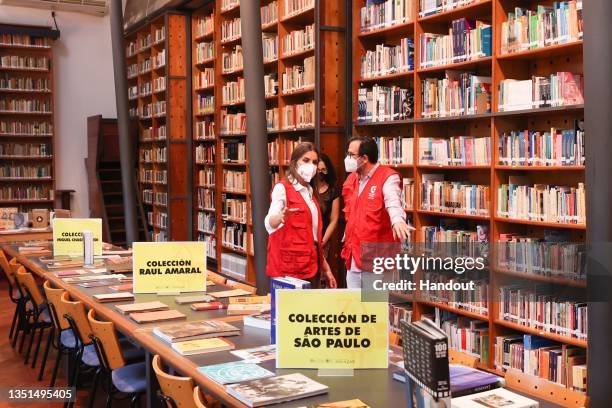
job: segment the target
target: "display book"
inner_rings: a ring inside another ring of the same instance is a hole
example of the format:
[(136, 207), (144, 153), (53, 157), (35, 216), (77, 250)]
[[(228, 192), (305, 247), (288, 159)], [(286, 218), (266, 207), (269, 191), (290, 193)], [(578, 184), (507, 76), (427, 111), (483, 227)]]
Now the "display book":
[(275, 331), (276, 325), (276, 306), (275, 302), (276, 298), (276, 290), (281, 289), (310, 289), (311, 285), (309, 281), (303, 280), (297, 278), (291, 277), (275, 277), (270, 280), (271, 308), (271, 344), (276, 344), (276, 335)]

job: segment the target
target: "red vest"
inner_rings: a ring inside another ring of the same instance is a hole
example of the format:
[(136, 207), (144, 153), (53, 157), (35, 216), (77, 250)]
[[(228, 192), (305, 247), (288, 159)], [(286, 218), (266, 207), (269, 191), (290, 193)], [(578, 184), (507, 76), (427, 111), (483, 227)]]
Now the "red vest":
[[(317, 254), (312, 231), (313, 225), (311, 210), (302, 196), (289, 181), (283, 179), (280, 183), (285, 187), (287, 208), (298, 208), (299, 211), (287, 212), (284, 225), (269, 235), (266, 274), (271, 277), (283, 277), (288, 276), (303, 279), (309, 279), (316, 275), (319, 269), (319, 261), (323, 255), (319, 245), (319, 254)], [(317, 239), (320, 244), (322, 240), (322, 216), (317, 200), (314, 200), (318, 215), (318, 224)]]
[(361, 244), (368, 242), (373, 243), (377, 242), (386, 243), (398, 241), (393, 237), (391, 220), (385, 207), (383, 191), (383, 185), (390, 176), (399, 173), (388, 167), (380, 165), (368, 181), (361, 194), (359, 194), (359, 179), (356, 172), (351, 173), (344, 182), (342, 193), (345, 206), (344, 210), (346, 222), (344, 244), (341, 255), (345, 261), (347, 270), (351, 268), (351, 259), (354, 258), (357, 268), (362, 269), (361, 250)]

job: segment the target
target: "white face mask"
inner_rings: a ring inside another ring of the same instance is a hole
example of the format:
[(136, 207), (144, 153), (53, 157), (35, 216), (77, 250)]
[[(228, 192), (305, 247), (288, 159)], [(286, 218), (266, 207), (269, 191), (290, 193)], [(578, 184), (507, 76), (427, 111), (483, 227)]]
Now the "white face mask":
[(354, 157), (350, 156), (346, 156), (344, 160), (345, 168), (346, 172), (349, 173), (355, 172), (358, 168), (358, 163), (356, 159)]
[(305, 182), (309, 183), (311, 180), (315, 175), (317, 170), (316, 166), (312, 163), (303, 163), (298, 166), (297, 171), (297, 172), (302, 178)]

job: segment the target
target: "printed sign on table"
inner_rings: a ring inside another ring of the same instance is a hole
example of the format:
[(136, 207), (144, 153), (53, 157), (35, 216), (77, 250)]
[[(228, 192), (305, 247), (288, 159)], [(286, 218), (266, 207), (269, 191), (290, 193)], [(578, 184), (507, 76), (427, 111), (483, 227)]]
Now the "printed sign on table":
[(102, 255), (102, 220), (98, 218), (83, 219), (81, 218), (57, 218), (53, 220), (53, 256), (73, 256), (71, 257), (83, 256), (83, 238), (82, 234), (85, 230), (92, 231), (94, 247), (94, 255), (98, 256)]

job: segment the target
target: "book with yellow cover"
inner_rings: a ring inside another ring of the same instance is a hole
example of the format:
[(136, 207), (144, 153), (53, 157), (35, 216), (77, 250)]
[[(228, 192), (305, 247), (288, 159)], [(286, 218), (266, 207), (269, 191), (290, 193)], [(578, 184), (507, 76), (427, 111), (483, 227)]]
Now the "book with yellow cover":
[(172, 348), (181, 355), (192, 355), (229, 350), (233, 350), (235, 347), (233, 343), (226, 339), (218, 337), (210, 338), (172, 343)]

